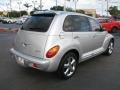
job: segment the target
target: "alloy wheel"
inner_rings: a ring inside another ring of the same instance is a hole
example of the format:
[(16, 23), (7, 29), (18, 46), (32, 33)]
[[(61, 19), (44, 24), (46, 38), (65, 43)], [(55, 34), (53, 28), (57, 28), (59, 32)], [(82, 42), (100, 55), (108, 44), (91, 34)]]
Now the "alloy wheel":
[(66, 62), (64, 64), (64, 75), (68, 76), (68, 77), (72, 75), (75, 71), (76, 69), (76, 65), (77, 63), (74, 57), (70, 57), (68, 58), (67, 58)]

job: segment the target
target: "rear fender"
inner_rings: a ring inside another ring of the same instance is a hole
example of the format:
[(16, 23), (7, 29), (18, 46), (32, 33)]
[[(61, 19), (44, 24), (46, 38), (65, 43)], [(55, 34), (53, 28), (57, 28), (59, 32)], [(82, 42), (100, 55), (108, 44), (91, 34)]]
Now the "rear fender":
[(110, 34), (107, 34), (103, 43), (103, 47), (105, 51), (108, 47), (109, 43), (111, 39), (114, 39), (114, 36)]

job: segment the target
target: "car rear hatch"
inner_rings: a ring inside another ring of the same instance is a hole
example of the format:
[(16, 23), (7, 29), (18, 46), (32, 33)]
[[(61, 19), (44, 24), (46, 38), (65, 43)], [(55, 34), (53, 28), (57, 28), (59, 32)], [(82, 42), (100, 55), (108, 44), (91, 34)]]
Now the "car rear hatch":
[(21, 29), (18, 33), (16, 37), (14, 46), (15, 50), (16, 50), (26, 55), (29, 55), (34, 57), (43, 58), (44, 56), (44, 51), (46, 43), (48, 36), (47, 32), (49, 31), (49, 27), (50, 27), (54, 17), (55, 17), (55, 14), (53, 13), (45, 13), (47, 14), (43, 13), (45, 14), (38, 14), (32, 15), (29, 19), (28, 18), (25, 22), (21, 28)]

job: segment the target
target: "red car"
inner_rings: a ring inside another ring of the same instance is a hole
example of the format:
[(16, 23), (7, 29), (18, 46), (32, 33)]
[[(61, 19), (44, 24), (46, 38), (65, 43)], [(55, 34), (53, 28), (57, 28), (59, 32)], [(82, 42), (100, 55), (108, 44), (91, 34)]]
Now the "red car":
[(117, 32), (115, 31), (120, 30), (120, 22), (115, 21), (114, 19), (106, 18), (97, 18), (102, 27), (106, 29), (104, 30), (107, 30), (109, 32)]

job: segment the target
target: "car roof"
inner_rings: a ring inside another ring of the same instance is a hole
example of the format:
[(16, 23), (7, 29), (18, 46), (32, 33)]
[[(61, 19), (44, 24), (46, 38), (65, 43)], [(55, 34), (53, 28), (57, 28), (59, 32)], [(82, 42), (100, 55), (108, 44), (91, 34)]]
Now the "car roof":
[(64, 15), (79, 15), (89, 17), (94, 19), (96, 19), (92, 17), (81, 13), (72, 12), (64, 11), (56, 11), (50, 10), (48, 11), (37, 11), (33, 13), (36, 14), (48, 14), (46, 13), (51, 14)]

